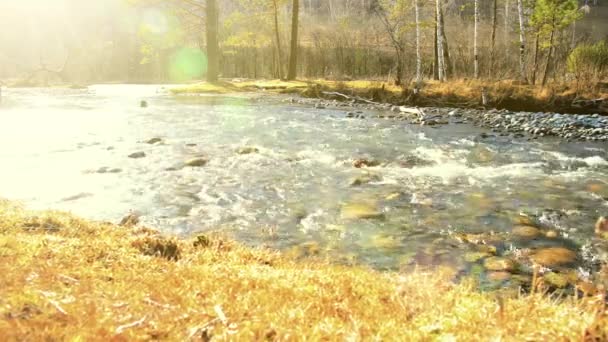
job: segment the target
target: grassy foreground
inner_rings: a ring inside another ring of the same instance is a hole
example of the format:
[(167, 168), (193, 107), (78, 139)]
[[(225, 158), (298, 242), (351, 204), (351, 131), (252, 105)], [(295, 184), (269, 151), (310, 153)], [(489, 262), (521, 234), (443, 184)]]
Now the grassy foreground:
[(59, 212), (30, 212), (3, 200), (0, 205), (0, 333), (2, 340), (55, 341), (160, 339), (165, 340), (413, 340), (594, 340), (605, 340), (608, 336), (608, 322), (603, 299), (594, 297), (553, 299), (541, 294), (510, 297), (477, 292), (472, 283), (453, 285), (450, 272), (438, 270), (432, 273), (416, 272), (409, 274), (380, 273), (365, 268), (334, 265), (322, 261), (300, 260), (265, 249), (251, 249), (224, 238), (212, 236), (188, 240), (167, 239), (150, 229), (92, 222)]

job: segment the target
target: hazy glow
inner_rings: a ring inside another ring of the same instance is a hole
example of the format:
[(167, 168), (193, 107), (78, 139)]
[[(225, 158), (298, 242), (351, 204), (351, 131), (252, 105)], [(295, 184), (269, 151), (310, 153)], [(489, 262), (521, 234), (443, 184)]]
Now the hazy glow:
[(172, 81), (180, 81), (189, 80), (200, 77), (206, 74), (207, 68), (207, 59), (205, 54), (198, 48), (182, 48), (172, 56), (171, 63), (169, 69), (169, 74)]
[(146, 28), (146, 29), (155, 34), (164, 34), (168, 32), (169, 24), (166, 16), (160, 10), (154, 9), (146, 9), (143, 15), (143, 24)]

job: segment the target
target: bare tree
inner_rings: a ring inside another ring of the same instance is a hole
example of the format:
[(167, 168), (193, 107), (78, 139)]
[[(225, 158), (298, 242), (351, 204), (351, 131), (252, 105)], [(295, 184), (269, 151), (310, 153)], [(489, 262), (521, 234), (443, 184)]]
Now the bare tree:
[(207, 0), (206, 13), (207, 17), (206, 24), (207, 50), (208, 65), (207, 76), (207, 82), (216, 82), (219, 77), (219, 55), (218, 32), (218, 10), (216, 0)]
[(292, 16), (291, 39), (291, 46), (290, 53), (289, 68), (287, 78), (289, 80), (294, 80), (297, 75), (297, 66), (298, 44), (298, 37), (299, 15), (299, 0), (293, 0)]
[(275, 36), (278, 61), (277, 66), (278, 64), (278, 78), (281, 79), (283, 78), (283, 67), (282, 48), (281, 44), (279, 27), (278, 18), (278, 9), (277, 0), (273, 0), (274, 29)]
[(422, 80), (422, 60), (421, 53), (420, 30), (420, 7), (419, 0), (414, 0), (415, 10), (416, 32), (416, 82), (418, 86)]
[(523, 0), (518, 0), (518, 5), (519, 27), (519, 31), (520, 49), (519, 54), (520, 76), (523, 81), (527, 81), (526, 76), (526, 68), (525, 61), (526, 53), (525, 55), (526, 43), (525, 28), (524, 15)]
[(477, 80), (479, 77), (479, 60), (478, 41), (479, 19), (479, 0), (475, 0), (474, 3), (474, 76)]
[(488, 75), (491, 77), (494, 65), (495, 42), (496, 38), (497, 20), (497, 0), (493, 0), (492, 17), (492, 27), (491, 40), (490, 59), (488, 69)]

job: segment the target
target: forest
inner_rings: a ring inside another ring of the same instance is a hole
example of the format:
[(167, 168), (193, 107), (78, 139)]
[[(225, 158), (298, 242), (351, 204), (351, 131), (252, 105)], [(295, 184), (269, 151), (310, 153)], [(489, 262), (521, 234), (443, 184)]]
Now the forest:
[[(492, 80), (513, 79), (532, 84), (544, 84), (548, 82), (578, 82), (595, 85), (604, 79), (608, 68), (607, 23), (608, 7), (607, 1), (505, 0), (417, 0), (307, 0), (297, 1), (275, 0), (234, 0), (212, 1), (180, 0), (150, 1), (146, 0), (106, 1), (95, 10), (74, 0), (64, 0), (56, 4), (22, 6), (17, 9), (0, 9), (3, 16), (0, 27), (5, 32), (17, 29), (25, 38), (7, 35), (0, 39), (0, 78), (32, 82), (40, 78), (74, 83), (111, 82), (186, 82), (206, 78), (328, 79), (339, 80), (370, 79), (404, 85), (425, 80), (482, 79)], [(37, 31), (32, 28), (40, 22), (51, 23), (49, 31)], [(62, 23), (61, 17), (74, 16), (79, 19)]]

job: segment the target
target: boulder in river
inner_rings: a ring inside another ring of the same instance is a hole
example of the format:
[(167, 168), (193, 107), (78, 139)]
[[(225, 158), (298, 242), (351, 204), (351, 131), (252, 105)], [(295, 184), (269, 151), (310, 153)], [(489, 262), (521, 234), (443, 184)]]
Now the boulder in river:
[(575, 252), (563, 247), (552, 247), (548, 248), (544, 248), (537, 251), (531, 256), (532, 261), (542, 266), (547, 267), (554, 267), (572, 264), (576, 261), (576, 257), (577, 257)]
[(136, 226), (139, 222), (139, 215), (138, 215), (134, 213), (129, 213), (127, 216), (123, 217), (119, 224), (121, 226), (127, 227), (131, 227)]
[(350, 180), (350, 186), (359, 186), (373, 182), (378, 182), (382, 180), (382, 176), (381, 176), (377, 174), (365, 174), (354, 178)]
[(343, 206), (341, 212), (341, 217), (344, 219), (350, 219), (348, 220), (357, 219), (380, 219), (384, 217), (384, 214), (378, 210), (376, 206), (370, 204), (364, 203), (351, 203)]
[(194, 167), (201, 167), (205, 166), (208, 162), (208, 160), (204, 158), (194, 158), (185, 162), (186, 167), (187, 166)]
[(146, 156), (145, 152), (136, 152), (131, 154), (127, 157), (134, 159), (136, 159), (145, 158)]

